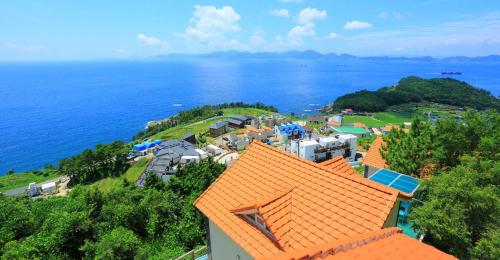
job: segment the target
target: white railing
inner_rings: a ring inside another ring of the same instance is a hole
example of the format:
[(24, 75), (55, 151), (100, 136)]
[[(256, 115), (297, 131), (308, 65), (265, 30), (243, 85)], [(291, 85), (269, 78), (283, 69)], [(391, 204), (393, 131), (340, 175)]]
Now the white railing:
[(202, 247), (197, 248), (190, 251), (182, 255), (175, 259), (176, 260), (194, 260), (206, 255), (207, 255), (208, 251), (206, 246), (202, 246)]

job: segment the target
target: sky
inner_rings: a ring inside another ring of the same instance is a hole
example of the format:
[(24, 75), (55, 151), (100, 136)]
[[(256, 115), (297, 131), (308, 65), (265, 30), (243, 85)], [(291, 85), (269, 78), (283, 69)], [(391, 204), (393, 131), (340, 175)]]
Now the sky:
[(365, 56), (431, 56), (438, 57), (462, 55), (467, 56), (482, 56), (500, 53), (500, 0), (494, 0), (267, 0), (238, 1), (166, 0), (87, 0), (83, 1), (51, 0), (0, 0), (0, 61), (45, 60), (72, 60), (137, 58), (174, 53), (203, 53), (215, 51), (237, 50), (254, 52), (260, 51), (314, 50), (324, 53), (334, 52)]

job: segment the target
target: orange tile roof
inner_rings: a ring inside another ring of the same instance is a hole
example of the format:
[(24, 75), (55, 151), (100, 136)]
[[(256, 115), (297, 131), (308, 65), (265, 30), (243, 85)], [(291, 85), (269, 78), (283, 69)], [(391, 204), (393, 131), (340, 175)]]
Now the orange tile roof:
[(353, 126), (358, 127), (367, 128), (367, 126), (363, 123), (359, 122), (355, 122), (354, 124), (353, 122)]
[[(366, 234), (359, 235), (340, 241), (328, 243), (302, 250), (284, 253), (272, 257), (272, 259), (282, 260), (287, 259), (299, 259), (303, 260), (308, 259), (395, 259), (413, 259), (417, 260), (424, 259), (457, 259), (453, 256), (445, 253), (431, 246), (402, 234), (402, 229), (394, 227), (383, 229)], [(263, 260), (268, 258), (259, 258)]]
[(326, 161), (324, 161), (320, 163), (319, 164), (329, 168), (335, 171), (337, 171), (341, 173), (345, 173), (349, 175), (356, 176), (360, 176), (353, 167), (349, 164), (347, 160), (345, 160), (342, 156), (338, 156), (333, 158)]
[(385, 159), (382, 157), (381, 153), (381, 149), (384, 144), (385, 146), (385, 143), (382, 138), (381, 136), (376, 136), (376, 138), (374, 141), (371, 145), (364, 158), (363, 159), (363, 164), (374, 167), (379, 168), (387, 168), (387, 164)]
[(341, 126), (341, 122), (333, 121), (329, 121), (331, 122), (327, 122), (327, 125), (330, 126)]
[[(253, 257), (267, 257), (288, 251), (300, 249), (373, 231), (382, 228), (399, 195), (408, 196), (386, 186), (363, 178), (351, 176), (300, 158), (259, 142), (253, 142), (250, 146), (194, 203), (197, 208), (237, 244)], [(237, 213), (246, 209), (252, 209), (258, 212), (265, 221), (267, 229), (272, 233), (276, 240), (271, 239), (261, 230)]]

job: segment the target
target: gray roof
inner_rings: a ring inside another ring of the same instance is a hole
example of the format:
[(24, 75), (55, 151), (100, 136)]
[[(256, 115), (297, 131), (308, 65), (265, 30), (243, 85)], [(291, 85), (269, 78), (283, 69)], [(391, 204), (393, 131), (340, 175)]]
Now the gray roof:
[(246, 116), (240, 115), (234, 115), (229, 117), (231, 118), (229, 119), (233, 119), (241, 121), (245, 121), (250, 119), (252, 119)]
[(229, 120), (228, 118), (228, 123), (238, 125), (240, 125), (244, 123), (244, 121), (236, 119), (230, 118)]
[(219, 121), (221, 122), (217, 122), (210, 125), (210, 128), (213, 129), (217, 129), (227, 126), (228, 122), (226, 121)]

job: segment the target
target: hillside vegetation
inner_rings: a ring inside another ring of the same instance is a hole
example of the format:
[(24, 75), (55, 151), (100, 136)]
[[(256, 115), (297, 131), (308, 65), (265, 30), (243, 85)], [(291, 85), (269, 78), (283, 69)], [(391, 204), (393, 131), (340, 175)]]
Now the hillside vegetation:
[(329, 110), (338, 110), (347, 108), (351, 108), (356, 111), (377, 112), (386, 110), (390, 106), (409, 103), (430, 102), (455, 106), (473, 108), (479, 110), (493, 109), (498, 110), (500, 107), (500, 100), (489, 92), (485, 90), (476, 88), (464, 82), (449, 78), (444, 78), (424, 79), (412, 76), (404, 78), (399, 81), (398, 85), (394, 86), (381, 88), (376, 91), (363, 90), (342, 96), (337, 98)]

